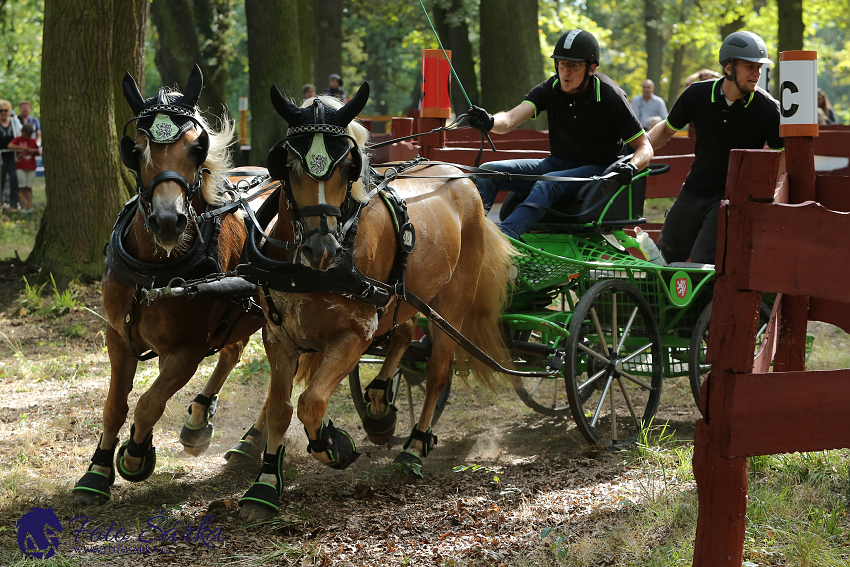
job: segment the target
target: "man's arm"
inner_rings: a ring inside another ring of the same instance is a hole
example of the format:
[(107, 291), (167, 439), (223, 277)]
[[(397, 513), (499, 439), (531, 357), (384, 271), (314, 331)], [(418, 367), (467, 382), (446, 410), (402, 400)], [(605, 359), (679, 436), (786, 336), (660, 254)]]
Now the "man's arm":
[(676, 131), (670, 127), (665, 119), (654, 126), (648, 134), (652, 149), (657, 151), (662, 147), (675, 135)]
[(505, 134), (517, 128), (536, 115), (536, 109), (533, 104), (524, 101), (509, 111), (497, 113), (494, 117), (495, 122), (491, 131), (497, 134)]
[(654, 154), (653, 147), (649, 139), (646, 134), (642, 134), (637, 138), (628, 143), (635, 151), (630, 161), (632, 163), (638, 168), (638, 172), (646, 168), (650, 162)]
[(8, 149), (21, 150), (27, 150), (30, 148), (26, 145), (20, 145), (14, 144), (10, 142), (7, 147)]

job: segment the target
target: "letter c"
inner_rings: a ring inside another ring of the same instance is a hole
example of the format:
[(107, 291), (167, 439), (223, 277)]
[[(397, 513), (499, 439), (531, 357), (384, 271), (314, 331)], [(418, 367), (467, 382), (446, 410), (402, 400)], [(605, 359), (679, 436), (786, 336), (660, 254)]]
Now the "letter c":
[(783, 81), (780, 87), (780, 93), (781, 101), (780, 108), (782, 116), (786, 118), (795, 115), (799, 107), (797, 103), (792, 103), (786, 111), (784, 103), (785, 99), (785, 91), (788, 90), (793, 94), (798, 92), (797, 86), (792, 81)]

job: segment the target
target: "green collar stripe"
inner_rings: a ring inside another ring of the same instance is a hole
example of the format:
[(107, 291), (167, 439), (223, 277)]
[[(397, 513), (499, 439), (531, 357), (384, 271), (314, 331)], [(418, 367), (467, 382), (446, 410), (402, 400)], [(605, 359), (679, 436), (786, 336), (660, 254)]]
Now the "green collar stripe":
[(594, 75), (595, 82), (596, 86), (596, 102), (600, 102), (601, 100), (601, 80), (597, 77)]
[[(712, 86), (711, 97), (711, 102), (714, 103), (715, 101), (715, 91), (718, 83), (724, 79), (720, 78), (714, 81)], [(752, 92), (749, 97), (747, 101), (744, 105), (745, 108), (749, 106), (753, 99), (756, 92)]]
[(716, 79), (712, 85), (711, 94), (711, 102), (714, 103), (715, 101), (715, 91), (717, 87), (717, 84), (724, 78), (718, 78), (720, 79)]
[(538, 110), (535, 104), (531, 101), (527, 100), (523, 100), (522, 102), (530, 104), (534, 109), (534, 114), (532, 118), (533, 119), (537, 119), (538, 115)]

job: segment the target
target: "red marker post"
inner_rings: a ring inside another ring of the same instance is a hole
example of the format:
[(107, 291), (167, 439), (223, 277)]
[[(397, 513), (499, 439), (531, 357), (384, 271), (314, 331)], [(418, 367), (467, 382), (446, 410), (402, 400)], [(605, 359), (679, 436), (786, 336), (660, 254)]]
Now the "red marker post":
[[(418, 132), (425, 132), (445, 126), (447, 120), (451, 114), (450, 80), (451, 74), (451, 65), (445, 56), (451, 57), (451, 51), (446, 50), (446, 56), (441, 49), (425, 49), (422, 53), (422, 76), (421, 105)], [(429, 157), (429, 151), (431, 147), (445, 147), (445, 132), (441, 132), (424, 136), (419, 139), (423, 157)]]

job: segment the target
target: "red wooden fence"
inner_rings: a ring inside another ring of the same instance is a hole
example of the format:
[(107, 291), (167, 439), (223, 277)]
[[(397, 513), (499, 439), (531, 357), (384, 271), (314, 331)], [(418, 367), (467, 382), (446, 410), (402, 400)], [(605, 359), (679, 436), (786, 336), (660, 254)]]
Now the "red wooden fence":
[[(746, 456), (850, 447), (850, 370), (806, 372), (803, 360), (806, 320), (822, 320), (850, 331), (850, 306), (847, 302), (850, 268), (844, 257), (843, 244), (850, 235), (850, 184), (850, 178), (814, 176), (811, 138), (787, 139), (789, 172), (777, 182), (778, 151), (732, 151), (727, 182), (727, 199), (721, 205), (718, 230), (717, 267), (711, 327), (707, 356), (713, 368), (701, 391), (701, 407), (705, 417), (697, 422), (693, 467), (698, 489), (699, 513), (693, 565), (700, 567), (738, 565), (742, 562), (747, 496)], [(753, 357), (761, 292), (779, 293), (771, 316), (766, 344), (757, 357)], [(774, 372), (768, 372), (771, 360), (775, 360)]]

